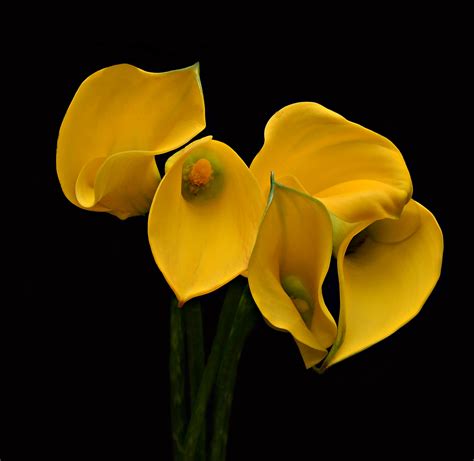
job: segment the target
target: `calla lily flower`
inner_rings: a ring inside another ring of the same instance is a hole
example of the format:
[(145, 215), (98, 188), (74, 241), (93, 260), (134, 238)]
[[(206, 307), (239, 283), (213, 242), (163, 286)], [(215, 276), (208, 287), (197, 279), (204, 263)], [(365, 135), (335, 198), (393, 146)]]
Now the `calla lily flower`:
[(264, 199), (258, 184), (246, 165), (230, 147), (207, 136), (190, 144), (168, 160), (165, 175), (158, 188), (149, 213), (148, 232), (151, 248), (157, 264), (181, 305), (190, 299), (213, 291), (246, 271), (264, 208)]
[(336, 250), (340, 292), (340, 309), (337, 339), (323, 365), (323, 369), (367, 348), (389, 336), (413, 318), (421, 309), (439, 279), (441, 269), (443, 249), (443, 236), (436, 219), (429, 211), (416, 201), (411, 200), (404, 209), (399, 219), (386, 219), (370, 223), (351, 224), (342, 222), (336, 217), (332, 217), (336, 233), (342, 225), (345, 236)]
[(281, 176), (295, 176), (309, 194), (322, 200), (331, 212), (348, 222), (355, 222), (398, 217), (412, 195), (412, 185), (409, 173), (402, 156), (394, 144), (384, 137), (348, 120), (316, 103), (303, 102), (286, 106), (271, 117), (265, 129), (265, 140), (264, 145), (251, 164), (250, 169), (265, 192), (268, 188), (268, 179), (270, 172), (274, 172), (277, 182)]
[(71, 202), (79, 207), (94, 211), (105, 211), (124, 219), (131, 216), (144, 214), (148, 211), (160, 180), (160, 176), (153, 156), (169, 152), (183, 145), (205, 128), (204, 103), (197, 64), (188, 68), (162, 73), (150, 73), (128, 64), (121, 64), (103, 69), (91, 75), (81, 84), (68, 109), (60, 129), (57, 148), (57, 172), (64, 193)]
[(332, 248), (332, 229), (330, 216), (321, 202), (302, 192), (301, 188), (293, 178), (283, 178), (281, 184), (273, 181), (269, 201), (258, 235), (249, 265), (248, 277), (252, 295), (263, 316), (272, 327), (291, 333), (296, 341), (306, 366), (311, 367), (320, 362), (327, 354), (327, 349), (336, 339), (336, 325), (324, 302), (322, 294), (322, 285), (329, 267)]

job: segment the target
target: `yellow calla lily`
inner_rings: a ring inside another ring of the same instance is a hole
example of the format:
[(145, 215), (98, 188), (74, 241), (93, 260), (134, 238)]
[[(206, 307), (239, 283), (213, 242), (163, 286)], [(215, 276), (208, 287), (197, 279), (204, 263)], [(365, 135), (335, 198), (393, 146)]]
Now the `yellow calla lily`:
[(128, 64), (121, 64), (103, 69), (91, 75), (81, 84), (66, 113), (60, 129), (57, 147), (57, 172), (64, 194), (74, 205), (94, 211), (106, 211), (122, 219), (147, 212), (160, 180), (160, 176), (153, 155), (169, 152), (183, 145), (205, 128), (204, 103), (197, 64), (188, 68), (162, 73), (150, 73)]
[(148, 232), (151, 248), (157, 264), (181, 305), (191, 298), (214, 291), (246, 270), (264, 207), (264, 200), (258, 184), (246, 165), (232, 149), (225, 144), (206, 137), (192, 143), (176, 154), (167, 162), (166, 173), (158, 188), (149, 213)]
[(332, 248), (332, 230), (330, 217), (326, 209), (319, 201), (304, 193), (294, 178), (283, 178), (281, 183), (273, 183), (268, 206), (261, 224), (255, 246), (250, 260), (248, 273), (249, 283), (253, 298), (267, 322), (276, 329), (288, 331), (296, 341), (305, 364), (308, 368), (318, 363), (326, 356), (328, 347), (334, 342), (336, 335), (336, 325), (324, 302), (322, 294), (322, 285), (329, 267)]
[[(341, 243), (337, 251), (338, 270), (341, 302), (336, 342), (324, 363), (323, 368), (330, 366), (386, 338), (408, 322), (419, 312), (435, 285), (440, 275), (443, 250), (443, 236), (435, 218), (427, 209), (412, 199), (404, 209), (400, 219), (385, 219), (372, 224), (362, 223), (352, 226), (351, 230)], [(333, 221), (336, 227), (340, 224), (338, 219), (333, 217)]]
[(286, 106), (275, 114), (269, 121), (265, 129), (265, 140), (264, 145), (251, 164), (250, 168), (264, 191), (268, 191), (268, 179), (270, 172), (274, 171), (277, 182), (280, 177), (290, 175), (296, 177), (309, 194), (324, 200), (325, 204), (330, 211), (348, 222), (357, 222), (398, 216), (412, 194), (411, 179), (403, 158), (397, 148), (386, 138), (350, 121), (318, 104), (310, 102), (303, 102)]

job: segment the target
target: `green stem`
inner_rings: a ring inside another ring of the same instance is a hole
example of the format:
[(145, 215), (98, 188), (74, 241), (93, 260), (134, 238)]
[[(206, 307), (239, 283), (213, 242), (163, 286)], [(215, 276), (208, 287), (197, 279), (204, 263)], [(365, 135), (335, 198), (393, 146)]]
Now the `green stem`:
[(185, 355), (183, 317), (182, 309), (178, 308), (178, 304), (174, 295), (171, 303), (170, 322), (170, 353), (169, 362), (170, 384), (170, 407), (172, 436), (174, 459), (176, 461), (180, 460), (181, 456), (186, 425), (185, 377)]
[(255, 325), (258, 315), (258, 311), (251, 296), (248, 286), (242, 295), (226, 345), (223, 354), (217, 378), (216, 385), (214, 419), (210, 461), (225, 461), (229, 427), (233, 396), (239, 360), (246, 340), (249, 334)]
[[(201, 380), (204, 372), (205, 362), (205, 357), (203, 331), (202, 321), (201, 306), (199, 300), (190, 300), (184, 307), (184, 313), (186, 332), (187, 353), (189, 376), (190, 406), (193, 407), (196, 401)], [(195, 461), (206, 461), (205, 443), (206, 445), (205, 437), (206, 433), (203, 430), (198, 441), (196, 450)]]
[(192, 412), (185, 440), (184, 451), (184, 460), (192, 460), (194, 456), (200, 435), (205, 426), (205, 414), (207, 406), (215, 381), (223, 350), (233, 323), (237, 305), (241, 296), (244, 285), (244, 280), (238, 278), (229, 285), (220, 315), (216, 333), (207, 364), (205, 368), (195, 403), (192, 408)]

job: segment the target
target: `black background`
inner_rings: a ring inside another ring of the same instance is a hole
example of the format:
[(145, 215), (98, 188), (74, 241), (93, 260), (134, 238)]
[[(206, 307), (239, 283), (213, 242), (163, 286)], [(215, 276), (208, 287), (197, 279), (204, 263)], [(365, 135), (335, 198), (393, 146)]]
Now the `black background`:
[[(145, 216), (121, 222), (113, 216), (80, 210), (69, 203), (62, 194), (55, 171), (55, 145), (61, 120), (78, 86), (90, 74), (103, 67), (126, 62), (150, 71), (167, 71), (200, 62), (208, 128), (199, 137), (209, 134), (233, 147), (249, 163), (262, 145), (265, 122), (280, 108), (296, 101), (315, 101), (391, 139), (403, 153), (414, 181), (414, 197), (434, 213), (444, 232), (447, 247), (441, 280), (418, 317), (388, 339), (332, 368), (322, 377), (306, 369), (290, 336), (270, 329), (261, 320), (248, 340), (241, 359), (235, 395), (229, 444), (228, 461), (247, 459), (336, 459), (356, 456), (405, 459), (418, 454), (423, 459), (432, 453), (465, 451), (468, 429), (462, 421), (469, 412), (467, 369), (471, 361), (462, 362), (459, 327), (465, 306), (454, 299), (456, 278), (450, 275), (454, 263), (449, 248), (454, 214), (447, 158), (453, 155), (446, 139), (446, 109), (441, 109), (453, 87), (441, 71), (454, 62), (441, 37), (428, 31), (408, 35), (407, 27), (360, 29), (342, 37), (336, 23), (333, 35), (319, 36), (311, 31), (301, 35), (272, 34), (251, 42), (228, 40), (223, 31), (179, 40), (179, 30), (164, 37), (148, 31), (137, 35), (122, 31), (99, 36), (68, 34), (20, 46), (19, 85), (14, 124), (20, 131), (15, 140), (21, 147), (22, 206), (18, 206), (23, 225), (10, 229), (20, 237), (15, 253), (19, 266), (20, 296), (6, 307), (4, 355), (10, 389), (4, 396), (11, 415), (6, 423), (12, 459), (28, 459), (18, 455), (26, 450), (40, 459), (170, 459), (167, 356), (170, 293), (156, 266), (148, 246)], [(211, 343), (222, 293), (206, 297), (205, 321), (206, 341)]]

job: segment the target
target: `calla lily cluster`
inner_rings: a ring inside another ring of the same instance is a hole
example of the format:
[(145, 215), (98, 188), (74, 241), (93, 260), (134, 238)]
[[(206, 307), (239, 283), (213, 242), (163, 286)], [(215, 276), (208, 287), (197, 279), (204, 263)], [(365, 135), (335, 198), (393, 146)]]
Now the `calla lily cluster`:
[[(79, 88), (68, 109), (60, 129), (57, 148), (57, 172), (65, 197), (78, 207), (92, 211), (110, 213), (122, 219), (148, 213), (148, 236), (154, 259), (181, 306), (193, 298), (210, 293), (240, 275), (247, 275), (252, 297), (268, 324), (293, 336), (306, 366), (322, 370), (388, 337), (418, 313), (440, 276), (443, 249), (442, 233), (433, 215), (412, 198), (412, 181), (400, 151), (387, 139), (313, 102), (303, 102), (284, 107), (270, 119), (265, 129), (265, 143), (248, 168), (233, 148), (208, 136), (187, 144), (205, 128), (205, 109), (198, 65), (165, 73), (150, 73), (126, 64), (105, 68), (88, 77)], [(340, 292), (340, 316), (336, 322), (325, 303), (322, 288), (332, 257), (336, 258)], [(168, 158), (163, 178), (156, 165), (155, 156), (179, 150)]]
[[(389, 140), (315, 103), (305, 102), (287, 106), (275, 114), (266, 125), (264, 145), (249, 167), (263, 189), (268, 189), (268, 175), (274, 171), (273, 190), (249, 266), (249, 283), (256, 302), (267, 321), (277, 328), (290, 332), (297, 342), (306, 366), (310, 368), (323, 360), (320, 371), (386, 338), (414, 317), (420, 310), (439, 278), (443, 251), (443, 237), (435, 218), (427, 209), (412, 199), (412, 184), (408, 170), (400, 152)], [(329, 247), (337, 260), (340, 294), (340, 311), (336, 332), (322, 298), (321, 286), (328, 267)], [(301, 301), (309, 306), (311, 321), (302, 322)], [(292, 284), (285, 283), (286, 277), (292, 277)], [(295, 233), (306, 232), (305, 236), (297, 237)], [(315, 214), (319, 214), (319, 222), (315, 222)], [(328, 228), (333, 235), (328, 237)]]
[(246, 271), (264, 206), (264, 199), (258, 184), (246, 165), (230, 147), (207, 136), (192, 143), (168, 159), (165, 176), (162, 180), (153, 156), (171, 152), (184, 145), (205, 128), (205, 109), (198, 64), (188, 68), (164, 73), (149, 73), (130, 65), (117, 65), (98, 71), (86, 79), (79, 88), (68, 109), (60, 129), (57, 148), (57, 172), (64, 194), (74, 204), (87, 210), (108, 212), (122, 219), (149, 213), (149, 240), (156, 262), (181, 305), (192, 298), (215, 290)]

